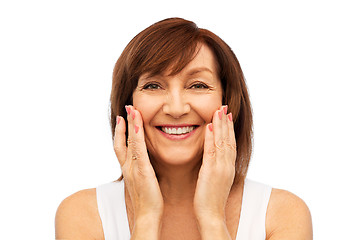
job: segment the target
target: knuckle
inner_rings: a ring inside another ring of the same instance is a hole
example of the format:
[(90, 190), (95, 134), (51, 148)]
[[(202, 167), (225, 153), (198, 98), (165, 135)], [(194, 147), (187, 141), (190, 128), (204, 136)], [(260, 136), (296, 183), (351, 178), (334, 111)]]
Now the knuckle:
[(233, 143), (229, 141), (227, 143), (227, 147), (233, 152), (237, 152), (237, 149), (236, 144)]
[(223, 151), (224, 149), (224, 145), (225, 143), (223, 139), (218, 139), (220, 140), (217, 140), (216, 144), (215, 144), (217, 149)]
[(207, 155), (211, 157), (215, 157), (216, 153), (215, 148), (211, 147), (213, 148), (209, 148), (207, 151)]
[(233, 143), (232, 142), (231, 147), (234, 151), (236, 154), (237, 152), (237, 147), (235, 143)]
[(136, 141), (130, 138), (127, 139), (127, 144), (129, 148), (134, 149), (132, 148), (136, 148)]
[(136, 147), (132, 148), (131, 149), (131, 154), (130, 152), (129, 157), (133, 160), (139, 160), (141, 157), (141, 151)]
[(237, 153), (237, 146), (236, 145), (231, 143), (231, 144), (228, 145), (228, 148), (230, 148), (232, 152)]

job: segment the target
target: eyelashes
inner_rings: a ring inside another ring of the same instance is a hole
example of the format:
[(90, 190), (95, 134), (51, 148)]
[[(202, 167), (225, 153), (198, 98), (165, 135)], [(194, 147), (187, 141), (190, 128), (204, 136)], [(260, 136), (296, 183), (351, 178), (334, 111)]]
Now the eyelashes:
[[(156, 90), (161, 89), (161, 88), (160, 84), (156, 83), (147, 83), (140, 88), (143, 90)], [(197, 83), (194, 83), (188, 88), (193, 89), (199, 90), (202, 89), (210, 89), (210, 88), (207, 84), (199, 82), (195, 82)]]
[(149, 84), (146, 84), (141, 88), (145, 90), (145, 89), (154, 90), (158, 89), (161, 87), (157, 84), (153, 83), (147, 83)]
[(209, 89), (209, 86), (203, 83), (196, 83), (192, 85), (191, 88), (200, 89)]

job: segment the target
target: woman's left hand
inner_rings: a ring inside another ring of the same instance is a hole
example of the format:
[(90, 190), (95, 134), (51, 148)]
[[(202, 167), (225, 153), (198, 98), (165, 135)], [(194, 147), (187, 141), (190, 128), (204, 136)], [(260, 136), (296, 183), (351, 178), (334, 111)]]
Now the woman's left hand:
[[(212, 123), (208, 124), (205, 135), (203, 159), (198, 178), (194, 199), (194, 208), (202, 238), (205, 236), (201, 233), (210, 233), (210, 228), (214, 232), (219, 227), (226, 231), (229, 236), (225, 223), (225, 208), (234, 179), (235, 173), (235, 164), (237, 152), (236, 149), (236, 143), (232, 117), (231, 113), (227, 115), (227, 106), (223, 106), (214, 113)], [(210, 235), (214, 239), (218, 239), (214, 236)]]

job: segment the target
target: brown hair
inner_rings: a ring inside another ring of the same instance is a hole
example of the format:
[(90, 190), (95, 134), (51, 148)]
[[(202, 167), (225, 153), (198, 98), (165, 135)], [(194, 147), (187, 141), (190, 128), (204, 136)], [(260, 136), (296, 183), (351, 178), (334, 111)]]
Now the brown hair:
[(110, 119), (113, 141), (116, 122), (116, 116), (120, 115), (126, 120), (126, 116), (125, 105), (132, 105), (132, 95), (138, 83), (138, 79), (142, 74), (147, 73), (153, 76), (160, 74), (172, 66), (171, 75), (178, 73), (195, 57), (199, 43), (206, 44), (213, 52), (218, 64), (218, 75), (221, 81), (223, 91), (222, 102), (223, 105), (228, 105), (229, 113), (232, 111), (237, 149), (236, 170), (235, 183), (245, 178), (248, 168), (252, 151), (252, 140), (253, 136), (252, 127), (253, 123), (251, 106), (243, 73), (239, 63), (235, 55), (231, 49), (223, 40), (213, 33), (205, 29), (198, 28), (196, 24), (190, 21), (179, 18), (170, 18), (158, 22), (145, 29), (133, 38), (125, 48), (115, 65), (113, 73), (113, 78), (110, 102)]

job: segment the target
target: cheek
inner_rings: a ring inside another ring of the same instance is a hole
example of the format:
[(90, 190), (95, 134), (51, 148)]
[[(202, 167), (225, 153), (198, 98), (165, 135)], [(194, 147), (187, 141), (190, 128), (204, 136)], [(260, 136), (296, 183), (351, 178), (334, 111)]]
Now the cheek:
[(141, 113), (144, 125), (147, 125), (159, 110), (160, 106), (161, 108), (161, 102), (159, 98), (157, 101), (157, 97), (152, 97), (145, 95), (138, 94), (134, 94), (133, 97), (133, 106)]
[(203, 119), (208, 123), (212, 122), (213, 115), (222, 105), (222, 100), (221, 96), (208, 96), (200, 98), (199, 99), (198, 97), (196, 101), (192, 101), (192, 107), (200, 116)]

